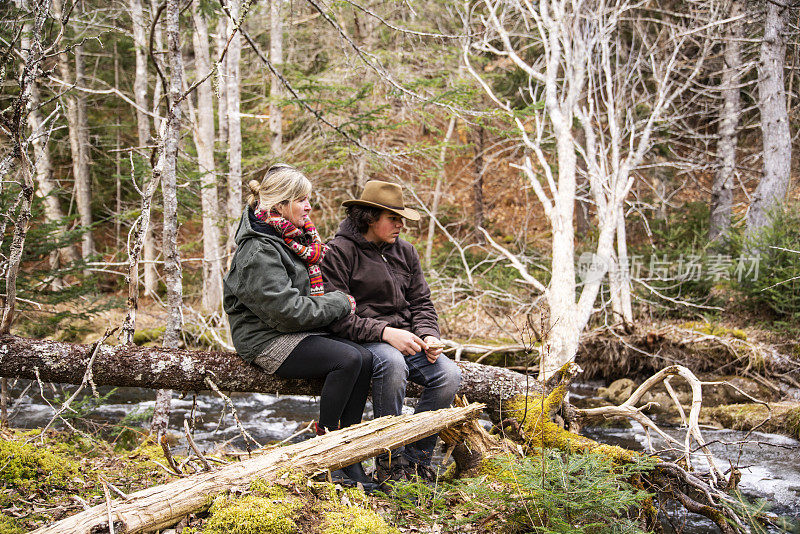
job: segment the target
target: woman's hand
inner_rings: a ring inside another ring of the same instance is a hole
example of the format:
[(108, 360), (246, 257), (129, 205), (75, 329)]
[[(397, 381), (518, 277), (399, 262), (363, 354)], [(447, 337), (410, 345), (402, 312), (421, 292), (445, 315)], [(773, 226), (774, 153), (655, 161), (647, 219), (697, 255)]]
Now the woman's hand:
[(391, 345), (405, 355), (413, 355), (428, 348), (426, 343), (416, 335), (408, 331), (387, 326), (384, 329), (382, 336), (383, 341)]
[(427, 359), (431, 363), (435, 363), (436, 361), (443, 351), (444, 345), (439, 339), (431, 335), (427, 335), (429, 336), (425, 336), (424, 341), (427, 346), (426, 351), (425, 349)]

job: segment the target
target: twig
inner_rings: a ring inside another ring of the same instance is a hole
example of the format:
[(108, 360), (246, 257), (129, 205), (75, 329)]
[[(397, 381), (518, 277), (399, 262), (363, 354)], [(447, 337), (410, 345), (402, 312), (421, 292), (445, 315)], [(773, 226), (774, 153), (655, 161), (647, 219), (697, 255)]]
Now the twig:
[(102, 338), (95, 343), (81, 383), (74, 393), (62, 405), (47, 424), (41, 431), (42, 435), (54, 422), (57, 418), (61, 418), (61, 414), (68, 409), (70, 405), (88, 383), (92, 384), (92, 389), (94, 390), (92, 367), (100, 348), (107, 338), (117, 331), (117, 327), (106, 330)]
[(204, 465), (204, 470), (209, 471), (212, 469), (207, 459), (202, 455), (192, 437), (190, 431), (189, 427), (188, 420), (184, 419), (184, 428), (188, 443), (191, 448)]
[(103, 477), (102, 475), (98, 475), (98, 477), (104, 485), (106, 485), (116, 494), (124, 500), (128, 500), (129, 496), (110, 482)]
[(259, 449), (262, 448), (258, 441), (253, 438), (244, 428), (239, 418), (232, 400), (227, 395), (223, 394), (216, 384), (207, 376), (204, 379), (207, 385), (224, 400), (226, 404), (230, 407), (233, 416), (242, 436), (245, 438), (245, 444), (248, 454), (252, 452), (252, 451), (246, 439), (250, 439)]
[(159, 439), (159, 443), (163, 451), (165, 457), (170, 467), (176, 473), (180, 476), (184, 475), (183, 473), (176, 463), (172, 455), (167, 438), (163, 433)]
[(100, 478), (102, 484), (105, 498), (106, 509), (108, 518), (108, 526), (109, 534), (114, 534), (114, 526), (112, 510), (111, 503), (111, 499), (109, 491), (108, 486), (105, 480)]

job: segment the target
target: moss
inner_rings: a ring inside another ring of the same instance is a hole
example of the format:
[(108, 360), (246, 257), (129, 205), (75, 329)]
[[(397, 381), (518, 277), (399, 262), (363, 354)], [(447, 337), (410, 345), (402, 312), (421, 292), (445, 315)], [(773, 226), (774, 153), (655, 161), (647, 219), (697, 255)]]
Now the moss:
[(640, 455), (634, 451), (615, 446), (605, 445), (580, 435), (567, 431), (554, 423), (549, 419), (562, 403), (566, 390), (565, 386), (559, 385), (544, 399), (540, 396), (520, 396), (513, 398), (509, 404), (509, 413), (521, 422), (528, 446), (536, 447), (555, 448), (570, 452), (588, 452), (601, 454), (616, 462), (631, 462), (637, 460)]
[[(769, 403), (769, 409), (761, 404), (740, 404), (724, 405), (711, 408), (708, 413), (711, 417), (724, 427), (736, 430), (743, 430), (748, 431), (758, 426), (759, 430), (770, 432), (777, 432), (800, 440), (800, 403), (780, 402), (778, 403)], [(767, 419), (771, 411), (771, 418)]]
[(356, 506), (345, 506), (328, 512), (324, 514), (324, 525), (322, 530), (322, 534), (399, 534), (400, 531), (386, 523), (384, 519), (374, 511)]
[(274, 500), (288, 500), (290, 497), (286, 489), (279, 485), (273, 484), (263, 479), (257, 478), (250, 483), (250, 490), (254, 495)]
[(134, 331), (133, 342), (138, 345), (141, 345), (145, 343), (156, 341), (162, 338), (165, 331), (165, 327), (157, 327), (150, 329), (142, 329)]
[(205, 524), (203, 530), (205, 534), (227, 534), (231, 533), (244, 534), (288, 534), (298, 532), (298, 526), (292, 518), (297, 507), (293, 502), (250, 495), (245, 497), (234, 499), (223, 497), (217, 499), (210, 509), (211, 516)]
[(746, 341), (748, 336), (742, 329), (734, 328), (727, 328), (717, 324), (698, 322), (688, 322), (681, 325), (682, 328), (692, 330), (696, 332), (719, 337), (729, 336)]
[(0, 534), (20, 534), (24, 533), (26, 529), (19, 525), (15, 519), (9, 517), (2, 513), (0, 513)]
[(44, 448), (33, 443), (26, 443), (25, 438), (31, 433), (26, 433), (9, 440), (3, 439), (0, 443), (0, 480), (14, 487), (29, 490), (46, 487), (66, 487), (74, 476), (78, 473), (78, 464), (67, 455), (66, 446)]

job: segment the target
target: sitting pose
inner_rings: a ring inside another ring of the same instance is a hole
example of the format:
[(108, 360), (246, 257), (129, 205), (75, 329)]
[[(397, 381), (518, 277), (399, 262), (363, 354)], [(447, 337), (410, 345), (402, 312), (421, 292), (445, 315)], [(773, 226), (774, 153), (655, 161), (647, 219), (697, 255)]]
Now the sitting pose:
[[(373, 373), (372, 396), (375, 417), (401, 414), (408, 379), (425, 387), (416, 407), (416, 412), (441, 409), (450, 405), (460, 385), (461, 375), (457, 365), (442, 354), (437, 314), (430, 298), (430, 290), (424, 278), (418, 254), (412, 245), (398, 237), (404, 226), (404, 218), (419, 220), (418, 211), (404, 207), (401, 186), (375, 180), (367, 182), (360, 199), (344, 201), (348, 214), (340, 227), (321, 266), (327, 289), (343, 291), (354, 296), (357, 303), (356, 311), (329, 326), (332, 332), (362, 344), (373, 353)], [(429, 465), (438, 436), (432, 435), (393, 452), (378, 457), (376, 473), (379, 481), (409, 478), (413, 472), (428, 480), (436, 477)]]
[[(288, 165), (275, 165), (268, 170), (260, 183), (254, 180), (249, 183), (251, 192), (235, 238), (237, 248), (224, 281), (224, 308), (229, 318), (233, 342), (239, 356), (271, 374), (286, 378), (325, 378), (320, 401), (319, 421), (316, 426), (317, 434), (360, 423), (368, 394), (372, 367), (372, 354), (354, 342), (331, 335), (321, 329), (355, 311), (355, 302), (351, 296), (341, 291), (324, 292), (319, 263), (327, 252), (309, 218), (311, 183), (302, 173)], [(342, 470), (348, 478), (365, 483), (373, 482), (364, 473), (360, 462)]]

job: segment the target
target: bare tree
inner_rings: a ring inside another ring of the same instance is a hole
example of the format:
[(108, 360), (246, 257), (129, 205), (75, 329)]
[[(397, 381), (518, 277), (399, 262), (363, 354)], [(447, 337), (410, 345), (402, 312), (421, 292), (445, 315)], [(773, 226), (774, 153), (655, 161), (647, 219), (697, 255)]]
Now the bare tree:
[[(28, 9), (33, 21), (27, 32), (27, 50), (22, 50), (23, 66), (17, 82), (19, 90), (17, 94), (0, 116), (0, 130), (8, 141), (0, 161), (0, 177), (5, 185), (7, 175), (17, 172), (21, 179), (18, 183), (19, 192), (14, 203), (2, 217), (0, 224), (0, 242), (5, 236), (6, 224), (10, 221), (14, 221), (14, 229), (8, 255), (4, 260), (5, 290), (2, 313), (0, 320), (0, 335), (8, 333), (15, 317), (17, 294), (16, 284), (31, 215), (31, 206), (34, 190), (35, 159), (32, 162), (27, 152), (30, 139), (26, 134), (25, 127), (30, 109), (31, 94), (35, 87), (37, 77), (41, 74), (43, 57), (55, 48), (62, 34), (60, 31), (54, 42), (45, 49), (42, 42), (43, 27), (48, 18), (50, 10), (50, 0), (33, 0), (23, 3), (21, 7)], [(16, 43), (11, 41), (8, 51), (11, 52)]]
[[(221, 60), (217, 65), (217, 78), (218, 82), (215, 87), (217, 91), (218, 113), (218, 139), (221, 146), (225, 146), (228, 141), (227, 100), (227, 57)], [(217, 23), (215, 37), (215, 56), (218, 58), (222, 57), (222, 52), (226, 46), (228, 34), (227, 29), (228, 17), (223, 13), (219, 17)]]
[[(82, 91), (68, 91), (65, 97), (66, 112), (72, 161), (76, 203), (83, 231), (81, 251), (82, 256), (85, 260), (95, 253), (95, 247), (92, 230), (90, 161), (86, 96)], [(84, 74), (83, 46), (80, 41), (58, 55), (58, 65), (59, 73), (64, 82), (80, 87), (85, 87)], [(64, 20), (63, 0), (53, 0), (53, 13), (59, 19)], [(79, 15), (80, 4), (76, 2), (72, 5), (71, 13), (67, 17)], [(74, 55), (74, 78), (69, 63), (69, 50)]]
[[(702, 65), (708, 49), (694, 46), (691, 28), (683, 28), (675, 21), (661, 23), (646, 14), (640, 3), (597, 0), (545, 0), (535, 4), (496, 0), (485, 0), (472, 5), (482, 24), (468, 33), (482, 36), (481, 40), (466, 42), (464, 57), (467, 67), (498, 107), (514, 121), (527, 154), (519, 165), (542, 206), (552, 232), (551, 282), (546, 288), (517, 262), (525, 280), (544, 293), (548, 309), (548, 336), (542, 350), (540, 375), (546, 379), (575, 357), (580, 336), (591, 317), (603, 277), (621, 254), (624, 244), (614, 242), (625, 237), (620, 224), (623, 205), (635, 180), (635, 171), (651, 148), (658, 123), (666, 119), (672, 101), (690, 85)], [(580, 286), (576, 280), (573, 214), (577, 190), (578, 156), (583, 160), (597, 219), (597, 244)], [(544, 102), (544, 108), (522, 115), (492, 89), (481, 74), (470, 63), (474, 51), (506, 59), (527, 78), (519, 89), (529, 103)], [(625, 25), (641, 16), (636, 32)], [(689, 24), (699, 24), (700, 17), (689, 17)], [(545, 152), (547, 144), (555, 147), (552, 155)], [(493, 240), (490, 244), (510, 255)], [(683, 62), (689, 53), (693, 61)], [(689, 67), (677, 75), (683, 64)], [(639, 114), (645, 104), (648, 113)]]
[[(58, 196), (59, 186), (54, 178), (48, 143), (50, 135), (47, 124), (43, 117), (39, 108), (41, 103), (39, 88), (35, 80), (30, 90), (28, 106), (27, 122), (31, 132), (30, 139), (34, 152), (34, 161), (36, 184), (36, 193), (43, 201), (45, 214), (48, 220), (57, 224), (56, 236), (59, 241), (64, 245), (50, 253), (50, 266), (53, 272), (51, 285), (52, 289), (57, 290), (64, 286), (62, 280), (57, 274), (59, 268), (78, 259), (78, 255), (73, 245), (66, 242), (68, 230), (64, 213)], [(30, 50), (32, 28), (30, 23), (25, 23), (22, 35), (22, 50)]]
[(473, 193), (474, 202), (473, 217), (477, 242), (483, 244), (484, 240), (483, 236), (478, 229), (484, 227), (484, 198), (483, 191), (485, 164), (484, 160), (485, 146), (485, 128), (481, 125), (474, 134), (475, 138), (475, 147), (474, 170)]
[(442, 190), (445, 174), (446, 151), (451, 138), (454, 132), (457, 121), (455, 117), (451, 117), (449, 121), (446, 133), (442, 145), (439, 156), (438, 167), (434, 188), (434, 192), (430, 209), (430, 216), (428, 224), (425, 253), (425, 268), (430, 270), (432, 261), (433, 247), (433, 243), (436, 225), (436, 218), (438, 215), (438, 210), (442, 195)]
[[(214, 154), (215, 130), (213, 101), (210, 77), (197, 86), (197, 103), (198, 111), (194, 125), (194, 138), (197, 149), (201, 176), (201, 199), (203, 230), (203, 281), (202, 308), (207, 311), (216, 312), (222, 310), (222, 269), (219, 224), (219, 212)], [(206, 76), (212, 69), (210, 56), (208, 26), (206, 19), (200, 12), (197, 5), (193, 2), (191, 10), (195, 31), (192, 35), (195, 54), (195, 71), (198, 78)]]
[(771, 212), (780, 206), (787, 194), (791, 178), (791, 140), (784, 77), (786, 48), (785, 21), (788, 9), (783, 4), (767, 0), (763, 37), (760, 51), (758, 93), (763, 149), (763, 177), (754, 191), (747, 218), (747, 237), (755, 238), (763, 227), (770, 225)]
[[(164, 220), (163, 238), (164, 269), (167, 294), (167, 318), (162, 346), (169, 348), (176, 348), (180, 345), (182, 318), (182, 281), (180, 259), (177, 241), (177, 160), (180, 138), (181, 105), (183, 80), (183, 63), (181, 49), (179, 25), (180, 4), (179, 0), (166, 0), (166, 29), (168, 48), (167, 54), (169, 69), (166, 123), (163, 128), (163, 136), (161, 140), (163, 151), (154, 173), (160, 177), (162, 187)], [(165, 431), (168, 424), (171, 394), (171, 390), (159, 390), (151, 427), (151, 432), (159, 434)]]
[(717, 147), (717, 170), (712, 187), (709, 235), (710, 240), (717, 240), (726, 236), (730, 228), (736, 167), (737, 129), (741, 108), (740, 87), (742, 72), (741, 43), (743, 22), (738, 18), (742, 11), (741, 1), (735, 0), (730, 3), (728, 17), (734, 19), (729, 25), (725, 34), (724, 67), (721, 75), (720, 90), (723, 101), (720, 111)]
[[(136, 111), (138, 140), (140, 149), (144, 151), (151, 141), (150, 128), (150, 119), (145, 111), (148, 107), (147, 101), (148, 83), (147, 59), (149, 46), (148, 29), (145, 18), (142, 0), (130, 0), (129, 8), (132, 24), (135, 54), (135, 68), (133, 88), (134, 92), (134, 100), (137, 107)], [(155, 241), (150, 221), (139, 221), (146, 229), (142, 245), (144, 249), (144, 272), (143, 287), (146, 295), (154, 295), (156, 291), (157, 270), (155, 264)], [(155, 36), (161, 35), (156, 28)], [(156, 131), (159, 125), (156, 123)], [(150, 212), (148, 208), (148, 218)]]
[[(282, 86), (276, 74), (271, 74), (270, 93), (269, 123), (271, 135), (271, 146), (273, 157), (280, 158), (282, 153), (282, 112), (281, 108)], [(284, 0), (270, 0), (270, 61), (279, 73), (283, 64), (283, 33), (281, 7)]]
[(228, 22), (228, 33), (233, 35), (230, 40), (227, 56), (226, 90), (228, 121), (228, 192), (227, 211), (228, 223), (227, 248), (228, 254), (233, 249), (236, 225), (241, 214), (242, 204), (242, 161), (241, 154), (242, 148), (240, 106), (240, 74), (241, 40), (239, 33), (234, 31), (241, 22), (241, 0), (230, 0), (230, 12), (231, 18)]

